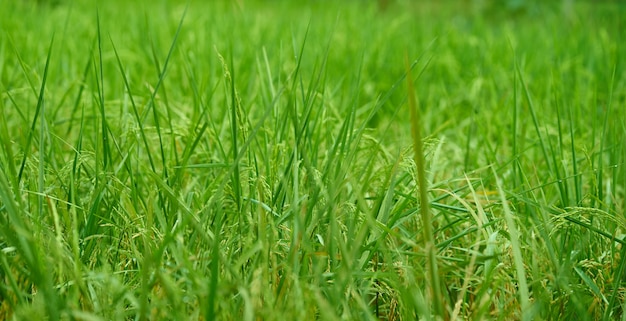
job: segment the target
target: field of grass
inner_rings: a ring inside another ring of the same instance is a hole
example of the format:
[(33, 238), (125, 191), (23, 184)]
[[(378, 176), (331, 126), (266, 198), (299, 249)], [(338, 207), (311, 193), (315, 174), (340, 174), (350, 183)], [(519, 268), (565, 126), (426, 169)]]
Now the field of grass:
[(382, 9), (377, 1), (135, 1), (108, 0), (96, 6), (87, 1), (0, 1), (0, 319), (31, 320), (599, 320), (626, 319), (626, 218), (625, 214), (626, 161), (626, 5), (615, 2), (567, 2), (506, 1), (501, 6), (487, 1), (426, 2), (398, 1)]

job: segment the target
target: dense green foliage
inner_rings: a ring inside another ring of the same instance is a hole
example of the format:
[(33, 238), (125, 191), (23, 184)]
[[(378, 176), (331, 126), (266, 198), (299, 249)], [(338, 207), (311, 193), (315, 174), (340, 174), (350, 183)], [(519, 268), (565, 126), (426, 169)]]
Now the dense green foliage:
[[(185, 320), (303, 320), (524, 319), (591, 320), (624, 318), (626, 251), (624, 204), (626, 181), (626, 47), (623, 35), (626, 7), (616, 2), (589, 3), (518, 1), (495, 3), (474, 1), (416, 4), (410, 1), (226, 1), (105, 1), (97, 7), (86, 1), (0, 1), (0, 235), (0, 319), (31, 320)], [(413, 158), (411, 124), (425, 137), (423, 154)], [(419, 188), (427, 188), (432, 222), (422, 221)], [(438, 280), (428, 276), (428, 250), (435, 248)], [(416, 96), (419, 121), (409, 119), (409, 96)], [(410, 58), (414, 88), (406, 85), (405, 53)], [(423, 161), (428, 184), (418, 184), (416, 165)], [(422, 232), (427, 225), (433, 227), (434, 241)], [(441, 295), (432, 296), (435, 281)]]

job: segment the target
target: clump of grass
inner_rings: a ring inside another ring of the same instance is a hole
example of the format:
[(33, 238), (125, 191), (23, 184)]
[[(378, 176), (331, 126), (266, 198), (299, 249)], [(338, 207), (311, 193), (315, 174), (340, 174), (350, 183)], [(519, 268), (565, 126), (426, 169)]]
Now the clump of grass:
[[(348, 319), (381, 320), (435, 319), (614, 319), (623, 317), (624, 219), (626, 121), (620, 109), (626, 98), (619, 27), (623, 6), (574, 4), (565, 21), (553, 6), (508, 19), (488, 17), (486, 12), (461, 13), (452, 5), (394, 3), (380, 13), (376, 3), (307, 4), (297, 6), (281, 1), (272, 7), (253, 1), (176, 4), (120, 3), (113, 1), (95, 8), (85, 3), (66, 3), (50, 6), (11, 1), (0, 15), (0, 205), (0, 319), (260, 319), (269, 320)], [(410, 66), (402, 66), (398, 52), (406, 51), (419, 58)]]

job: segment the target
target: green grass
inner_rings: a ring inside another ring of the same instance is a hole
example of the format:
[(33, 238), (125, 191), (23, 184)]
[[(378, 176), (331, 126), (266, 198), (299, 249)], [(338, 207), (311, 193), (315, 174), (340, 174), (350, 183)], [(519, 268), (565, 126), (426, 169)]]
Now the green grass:
[(626, 217), (623, 213), (626, 183), (626, 83), (624, 27), (625, 6), (617, 2), (554, 4), (524, 1), (485, 5), (475, 2), (416, 4), (409, 1), (390, 1), (383, 10), (375, 2), (349, 1), (272, 2), (246, 1), (135, 2), (111, 1), (96, 6), (80, 1), (0, 1), (0, 309), (0, 319), (95, 320), (415, 320), (602, 320), (625, 319)]

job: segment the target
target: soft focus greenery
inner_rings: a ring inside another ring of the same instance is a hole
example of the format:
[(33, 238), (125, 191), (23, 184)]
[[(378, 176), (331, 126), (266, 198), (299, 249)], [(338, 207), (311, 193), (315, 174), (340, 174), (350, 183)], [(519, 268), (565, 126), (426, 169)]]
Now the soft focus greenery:
[[(618, 2), (534, 1), (250, 1), (99, 1), (0, 1), (0, 307), (0, 319), (25, 320), (453, 320), (623, 320), (626, 271), (626, 219), (624, 211), (626, 180), (626, 72), (625, 5)], [(418, 191), (427, 188), (432, 220), (425, 223)], [(413, 157), (412, 123), (423, 137), (423, 153)], [(429, 277), (428, 249), (434, 249), (437, 278)], [(404, 56), (408, 55), (414, 87), (407, 86)], [(427, 184), (418, 184), (417, 162), (424, 166)], [(409, 105), (417, 107), (419, 120), (409, 118)], [(432, 226), (434, 240), (422, 231)], [(413, 94), (417, 105), (406, 103)]]

